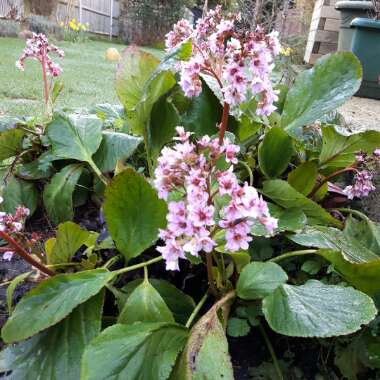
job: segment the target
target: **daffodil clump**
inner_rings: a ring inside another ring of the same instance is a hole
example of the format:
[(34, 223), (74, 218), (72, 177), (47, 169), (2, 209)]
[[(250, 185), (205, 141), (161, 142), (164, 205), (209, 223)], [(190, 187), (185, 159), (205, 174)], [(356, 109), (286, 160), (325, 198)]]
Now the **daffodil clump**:
[(75, 42), (82, 42), (88, 39), (89, 23), (82, 23), (74, 18), (67, 23), (61, 22), (60, 25), (64, 30), (65, 36), (65, 40), (67, 40)]

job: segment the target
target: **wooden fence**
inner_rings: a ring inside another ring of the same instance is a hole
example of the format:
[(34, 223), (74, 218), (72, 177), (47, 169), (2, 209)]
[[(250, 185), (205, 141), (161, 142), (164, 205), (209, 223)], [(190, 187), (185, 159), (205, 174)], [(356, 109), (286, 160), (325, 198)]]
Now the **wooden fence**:
[(119, 18), (119, 0), (77, 0), (73, 1), (67, 0), (60, 0), (57, 11), (57, 17), (58, 21), (63, 21), (75, 18), (84, 24), (88, 23), (90, 31), (94, 33), (106, 35), (118, 36), (119, 32), (118, 18)]
[(15, 19), (19, 19), (23, 16), (24, 8), (24, 1), (22, 0), (0, 0), (0, 18), (7, 18), (9, 17)]
[[(59, 0), (58, 6), (55, 15), (51, 15), (51, 18), (55, 18), (59, 22), (69, 20), (74, 18), (85, 24), (88, 23), (90, 32), (105, 35), (114, 36), (118, 36), (119, 32), (119, 25), (118, 21), (119, 15), (119, 0)], [(0, 18), (5, 18), (10, 17), (14, 19), (19, 19), (27, 15), (24, 14), (24, 0), (0, 0)]]

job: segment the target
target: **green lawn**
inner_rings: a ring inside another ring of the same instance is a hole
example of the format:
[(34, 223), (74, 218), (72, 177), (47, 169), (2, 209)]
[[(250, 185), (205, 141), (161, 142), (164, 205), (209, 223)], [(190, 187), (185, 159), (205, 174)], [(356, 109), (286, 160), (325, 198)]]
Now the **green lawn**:
[[(101, 103), (117, 103), (118, 100), (113, 88), (113, 81), (116, 67), (116, 63), (109, 62), (105, 58), (105, 52), (108, 47), (115, 47), (121, 52), (125, 46), (106, 42), (94, 41), (83, 43), (74, 43), (61, 41), (56, 44), (65, 51), (65, 59), (55, 59), (60, 63), (64, 71), (60, 78), (64, 81), (65, 87), (57, 103), (57, 107), (67, 106), (72, 107), (83, 107)], [(41, 69), (38, 63), (32, 60), (27, 60), (25, 71), (21, 72), (14, 66), (25, 45), (25, 40), (13, 38), (0, 38), (0, 114), (23, 116), (39, 114), (43, 111), (43, 91), (41, 75)]]

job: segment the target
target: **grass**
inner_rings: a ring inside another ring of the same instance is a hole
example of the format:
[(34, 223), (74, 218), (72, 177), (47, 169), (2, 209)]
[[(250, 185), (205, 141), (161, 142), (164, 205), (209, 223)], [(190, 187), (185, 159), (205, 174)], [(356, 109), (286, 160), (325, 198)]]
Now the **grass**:
[[(83, 43), (73, 43), (65, 41), (60, 41), (56, 44), (65, 51), (65, 59), (55, 59), (63, 68), (64, 72), (60, 78), (64, 81), (64, 89), (57, 101), (56, 107), (85, 107), (101, 103), (119, 103), (114, 91), (113, 86), (116, 64), (105, 59), (105, 52), (108, 47), (115, 47), (121, 52), (125, 46), (101, 41), (91, 41)], [(15, 66), (15, 62), (19, 57), (25, 45), (25, 40), (14, 38), (0, 38), (0, 113), (19, 117), (31, 115), (42, 114), (43, 110), (43, 89), (41, 69), (38, 63), (32, 60), (27, 60), (25, 71), (21, 73)], [(149, 49), (152, 53), (155, 49)]]

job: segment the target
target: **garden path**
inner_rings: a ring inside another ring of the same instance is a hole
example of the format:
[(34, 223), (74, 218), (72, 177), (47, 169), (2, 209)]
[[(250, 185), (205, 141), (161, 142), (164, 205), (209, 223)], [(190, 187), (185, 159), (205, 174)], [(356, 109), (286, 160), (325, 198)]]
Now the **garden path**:
[(375, 129), (380, 130), (380, 100), (369, 99), (365, 98), (354, 97), (344, 104), (339, 110), (344, 117), (347, 124), (353, 129)]

